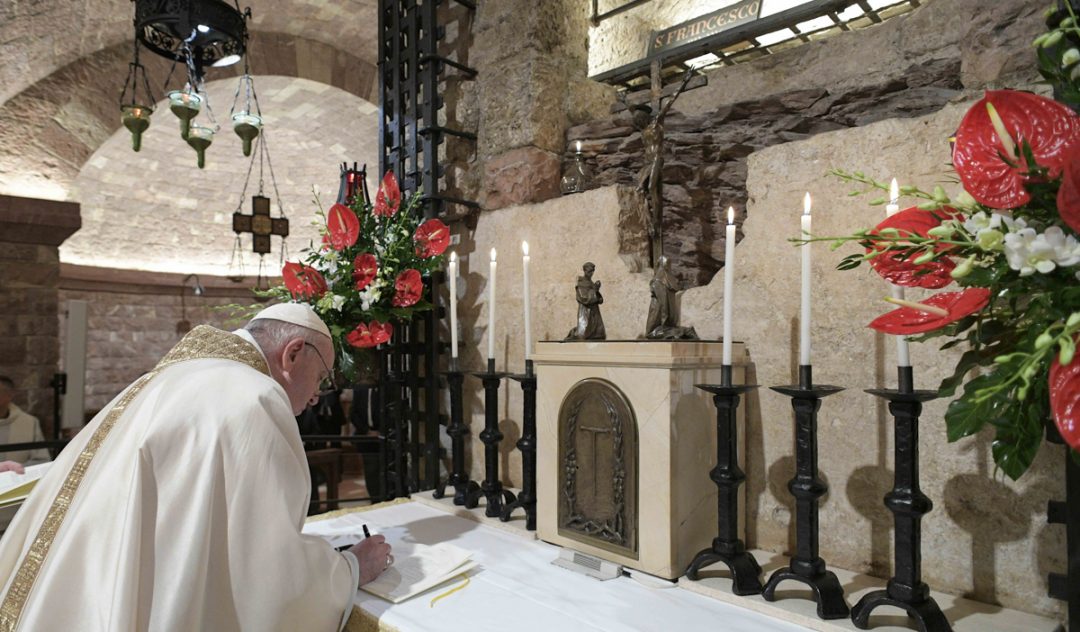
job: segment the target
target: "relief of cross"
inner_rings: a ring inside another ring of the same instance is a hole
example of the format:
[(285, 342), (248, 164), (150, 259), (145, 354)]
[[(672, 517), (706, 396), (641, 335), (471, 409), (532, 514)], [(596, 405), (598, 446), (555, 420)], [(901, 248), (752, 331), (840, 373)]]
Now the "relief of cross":
[(277, 235), (283, 238), (287, 237), (289, 233), (289, 223), (286, 217), (270, 218), (270, 198), (260, 195), (255, 195), (252, 199), (252, 214), (248, 215), (238, 211), (233, 213), (233, 229), (238, 235), (243, 232), (253, 233), (253, 252), (263, 255), (271, 252), (271, 235)]

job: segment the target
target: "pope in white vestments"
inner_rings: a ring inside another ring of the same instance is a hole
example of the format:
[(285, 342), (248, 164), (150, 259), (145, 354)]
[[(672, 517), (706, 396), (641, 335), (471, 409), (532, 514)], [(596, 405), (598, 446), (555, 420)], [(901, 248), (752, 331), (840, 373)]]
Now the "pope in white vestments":
[(0, 576), (5, 578), (0, 606), (0, 631), (333, 631), (345, 626), (360, 579), (371, 580), (393, 560), (380, 535), (340, 554), (320, 538), (300, 534), (310, 494), (309, 471), (294, 416), (314, 396), (333, 363), (333, 347), (325, 326), (306, 305), (284, 304), (264, 309), (245, 329), (230, 333), (205, 326), (195, 328), (151, 371), (118, 395), (63, 451), (0, 539)]

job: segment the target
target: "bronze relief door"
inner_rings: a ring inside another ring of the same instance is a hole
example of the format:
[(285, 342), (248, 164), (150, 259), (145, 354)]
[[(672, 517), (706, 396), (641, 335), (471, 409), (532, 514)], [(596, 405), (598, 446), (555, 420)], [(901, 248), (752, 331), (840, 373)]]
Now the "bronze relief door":
[(561, 493), (558, 515), (559, 532), (563, 536), (634, 559), (638, 559), (638, 431), (633, 411), (627, 399), (619, 389), (605, 380), (590, 378), (579, 382), (567, 393), (560, 407), (558, 426), (559, 489)]

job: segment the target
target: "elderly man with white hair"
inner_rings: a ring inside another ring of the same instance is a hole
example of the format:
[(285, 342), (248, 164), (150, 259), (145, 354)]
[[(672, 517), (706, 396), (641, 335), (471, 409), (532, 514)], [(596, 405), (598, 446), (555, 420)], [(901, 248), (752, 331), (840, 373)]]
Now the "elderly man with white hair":
[(310, 494), (309, 471), (294, 416), (313, 400), (332, 373), (334, 349), (327, 327), (308, 306), (282, 303), (263, 310), (243, 329), (230, 333), (203, 325), (191, 331), (157, 365), (122, 392), (61, 453), (0, 540), (0, 576), (6, 577), (0, 604), (0, 630), (216, 630), (339, 630), (347, 621), (356, 587), (377, 577), (393, 560), (384, 538), (374, 535), (340, 554), (321, 539), (300, 534)]

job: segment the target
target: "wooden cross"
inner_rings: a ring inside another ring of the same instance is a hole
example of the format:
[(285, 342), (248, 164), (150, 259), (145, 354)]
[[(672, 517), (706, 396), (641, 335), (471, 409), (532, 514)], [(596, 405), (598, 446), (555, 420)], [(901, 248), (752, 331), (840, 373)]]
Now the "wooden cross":
[(289, 233), (288, 218), (270, 218), (270, 198), (260, 195), (255, 195), (252, 199), (252, 214), (248, 215), (238, 211), (233, 213), (233, 229), (235, 233), (249, 232), (253, 234), (253, 252), (264, 255), (271, 251), (271, 235), (277, 235), (283, 238), (287, 237)]

